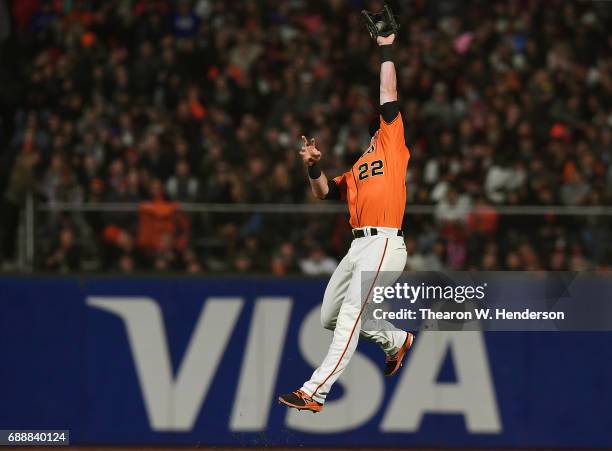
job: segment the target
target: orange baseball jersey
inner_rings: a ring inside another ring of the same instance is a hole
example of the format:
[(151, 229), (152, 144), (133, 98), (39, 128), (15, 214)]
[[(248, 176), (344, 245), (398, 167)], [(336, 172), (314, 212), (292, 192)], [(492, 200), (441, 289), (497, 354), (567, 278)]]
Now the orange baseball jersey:
[(333, 179), (338, 186), (342, 199), (347, 201), (350, 214), (350, 224), (353, 228), (368, 227), (380, 227), (401, 228), (406, 204), (406, 192), (405, 179), (410, 153), (405, 143), (403, 121), (399, 112), (394, 120), (388, 123), (380, 116), (380, 127), (370, 147), (348, 171)]

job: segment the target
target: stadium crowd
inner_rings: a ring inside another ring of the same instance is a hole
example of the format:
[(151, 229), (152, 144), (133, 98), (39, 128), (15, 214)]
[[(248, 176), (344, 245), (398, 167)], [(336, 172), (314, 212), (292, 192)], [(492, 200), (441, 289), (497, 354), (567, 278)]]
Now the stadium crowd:
[[(324, 156), (321, 164), (329, 175), (342, 173), (362, 153), (368, 141), (368, 123), (377, 113), (379, 63), (376, 47), (366, 33), (358, 12), (379, 9), (382, 2), (350, 0), (308, 1), (139, 0), (75, 1), (31, 0), (12, 3), (12, 43), (21, 55), (14, 95), (22, 95), (10, 143), (0, 156), (7, 169), (2, 202), (4, 262), (13, 260), (17, 219), (29, 192), (39, 204), (103, 202), (140, 204), (136, 211), (39, 212), (36, 219), (36, 269), (54, 271), (121, 271), (241, 272), (326, 274), (332, 272), (351, 238), (346, 214), (323, 215), (186, 213), (178, 203), (314, 203), (298, 153), (301, 135), (315, 136)], [(611, 227), (607, 217), (498, 216), (495, 205), (548, 205), (593, 206), (612, 204), (612, 6), (605, 2), (412, 0), (392, 2), (402, 29), (395, 47), (401, 105), (411, 157), (407, 176), (408, 204), (405, 226), (409, 269), (564, 270), (608, 269), (612, 264)], [(434, 215), (409, 213), (412, 204), (434, 206)]]

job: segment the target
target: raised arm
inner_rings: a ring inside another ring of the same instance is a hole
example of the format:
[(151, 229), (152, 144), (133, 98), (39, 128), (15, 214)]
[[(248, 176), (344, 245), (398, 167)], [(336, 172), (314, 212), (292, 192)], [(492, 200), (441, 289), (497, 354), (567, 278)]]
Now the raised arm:
[(303, 144), (300, 153), (304, 163), (308, 169), (309, 180), (313, 194), (319, 199), (340, 199), (340, 192), (337, 183), (333, 180), (328, 180), (317, 164), (321, 157), (321, 153), (316, 147), (315, 139), (313, 137), (309, 143), (305, 136), (302, 136)]
[(405, 144), (403, 120), (395, 120), (400, 116), (398, 98), (396, 72), (395, 65), (393, 61), (392, 46), (395, 39), (395, 34), (392, 34), (387, 37), (377, 37), (377, 42), (381, 51), (380, 88), (380, 119), (379, 123), (380, 127), (379, 138), (385, 148), (400, 148), (405, 149), (409, 152)]
[(321, 152), (316, 147), (316, 143), (313, 137), (309, 143), (306, 137), (302, 136), (303, 143), (300, 152), (304, 163), (307, 167), (312, 192), (318, 199), (324, 199), (329, 191), (327, 179), (325, 175), (320, 169), (317, 164), (321, 157)]
[(387, 37), (377, 36), (377, 44), (380, 46), (382, 59), (380, 73), (380, 105), (384, 105), (385, 103), (397, 101), (398, 97), (397, 92), (397, 83), (395, 66), (392, 57), (392, 46), (395, 39), (395, 33)]

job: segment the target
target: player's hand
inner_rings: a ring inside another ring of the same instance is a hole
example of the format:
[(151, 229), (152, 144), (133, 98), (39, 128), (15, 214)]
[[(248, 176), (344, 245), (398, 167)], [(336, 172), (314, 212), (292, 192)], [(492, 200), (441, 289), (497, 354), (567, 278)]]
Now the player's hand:
[(385, 37), (379, 36), (377, 37), (376, 41), (379, 46), (393, 44), (393, 43), (395, 39), (395, 33)]
[(317, 162), (321, 159), (321, 153), (316, 147), (316, 142), (313, 137), (308, 143), (308, 139), (302, 135), (302, 147), (300, 151), (301, 156), (305, 165), (310, 166)]

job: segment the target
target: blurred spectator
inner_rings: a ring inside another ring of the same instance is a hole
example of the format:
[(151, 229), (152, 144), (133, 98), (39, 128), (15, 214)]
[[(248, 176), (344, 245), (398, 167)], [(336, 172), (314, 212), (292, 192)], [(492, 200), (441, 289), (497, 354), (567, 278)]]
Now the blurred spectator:
[(135, 267), (134, 259), (130, 255), (126, 254), (124, 254), (119, 258), (118, 263), (118, 271), (125, 274), (128, 274), (133, 272)]
[(56, 270), (63, 272), (76, 271), (80, 269), (81, 253), (79, 247), (75, 242), (74, 232), (68, 227), (63, 227), (59, 232), (58, 242), (52, 249), (50, 253), (44, 260), (44, 267), (47, 269)]
[(409, 237), (406, 240), (407, 259), (406, 266), (406, 270), (416, 271), (420, 271), (427, 270), (425, 258), (418, 250), (416, 241), (413, 238)]
[(587, 196), (590, 192), (590, 188), (579, 171), (575, 171), (569, 176), (569, 180), (561, 187), (560, 197), (563, 203), (567, 205), (581, 205), (586, 203)]
[(336, 260), (326, 255), (321, 247), (315, 247), (310, 250), (308, 257), (300, 261), (300, 268), (303, 273), (310, 276), (327, 275), (331, 275), (337, 267), (338, 263)]
[(521, 164), (517, 163), (514, 167), (509, 167), (501, 165), (495, 164), (490, 167), (487, 173), (485, 183), (485, 188), (487, 196), (490, 200), (496, 203), (503, 203), (507, 201), (509, 193), (519, 190), (526, 183), (526, 174)]
[(467, 217), (467, 222), (468, 230), (473, 234), (479, 235), (481, 237), (494, 235), (497, 230), (498, 222), (498, 216), (496, 212), (488, 203), (484, 197), (480, 196), (476, 200), (474, 205)]
[(271, 262), (271, 270), (272, 274), (277, 276), (290, 274), (296, 272), (297, 268), (297, 265), (294, 245), (290, 242), (285, 242), (280, 245), (278, 250), (273, 254)]
[(186, 202), (195, 201), (197, 197), (199, 184), (197, 179), (190, 175), (190, 169), (186, 160), (181, 160), (176, 163), (175, 173), (168, 180), (166, 184), (166, 191), (170, 199), (181, 202)]
[(176, 257), (174, 252), (184, 250), (189, 240), (189, 218), (181, 212), (177, 204), (164, 199), (160, 180), (155, 179), (150, 182), (150, 201), (140, 203), (137, 245), (147, 254), (156, 256), (155, 269), (171, 269)]
[(456, 224), (461, 225), (466, 223), (470, 209), (470, 199), (467, 195), (463, 194), (460, 195), (454, 187), (450, 187), (448, 190), (444, 198), (438, 202), (436, 206), (435, 215), (437, 221), (443, 226), (449, 224)]
[[(12, 130), (0, 129), (1, 170), (2, 260), (14, 261), (19, 214), (30, 191), (42, 202), (85, 202), (144, 203), (137, 211), (92, 212), (72, 216), (73, 239), (98, 249), (79, 254), (97, 261), (95, 268), (112, 270), (263, 271), (281, 275), (300, 271), (299, 261), (311, 261), (310, 246), (315, 242), (332, 252), (331, 259), (341, 258), (347, 234), (345, 218), (293, 218), (270, 215), (203, 214), (186, 217), (175, 202), (240, 203), (299, 203), (311, 201), (304, 169), (296, 156), (302, 132), (316, 137), (325, 156), (322, 164), (329, 176), (340, 174), (361, 155), (368, 141), (367, 122), (378, 110), (377, 48), (360, 26), (360, 7), (353, 2), (191, 1), (109, 1), (101, 2), (13, 2), (11, 37), (2, 42), (8, 30), (0, 26), (0, 45), (12, 45), (16, 63), (0, 65), (1, 97), (13, 97)], [(411, 157), (407, 179), (409, 204), (435, 205), (435, 222), (412, 214), (406, 224), (411, 269), (470, 268), (537, 269), (605, 266), (612, 260), (606, 219), (533, 218), (497, 217), (491, 205), (612, 205), (612, 115), (611, 4), (604, 2), (511, 2), (499, 1), (432, 7), (432, 2), (399, 2), (401, 29), (396, 48), (400, 100)], [(56, 213), (39, 218), (40, 249), (54, 247), (54, 235), (42, 232), (62, 227)], [(39, 269), (60, 269), (59, 260), (38, 258)], [(6, 9), (0, 1), (0, 23), (5, 23)], [(568, 244), (562, 249), (555, 247), (560, 235)], [(9, 84), (4, 81), (8, 73), (20, 75)], [(492, 240), (500, 244), (494, 252), (485, 245)]]
[(430, 252), (425, 255), (424, 262), (424, 269), (431, 271), (442, 271), (447, 269), (446, 260), (446, 250), (444, 242), (438, 240), (433, 246)]
[(36, 183), (34, 169), (39, 159), (39, 154), (35, 152), (23, 149), (18, 155), (10, 174), (6, 191), (0, 204), (2, 223), (0, 230), (0, 258), (7, 264), (12, 264), (15, 259), (17, 236), (17, 230), (19, 219), (20, 210), (25, 203), (28, 193), (32, 193), (36, 188)]

